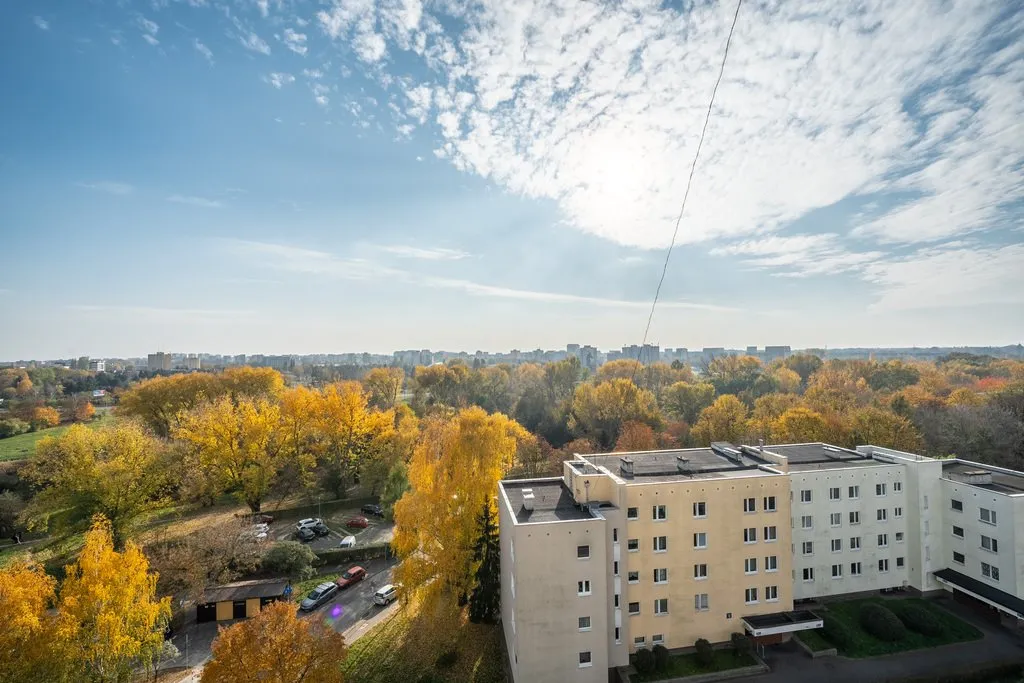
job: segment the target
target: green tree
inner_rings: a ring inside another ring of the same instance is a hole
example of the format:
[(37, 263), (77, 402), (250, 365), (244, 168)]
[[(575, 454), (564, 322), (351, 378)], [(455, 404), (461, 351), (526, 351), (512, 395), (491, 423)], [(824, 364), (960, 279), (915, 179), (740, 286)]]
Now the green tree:
[(736, 396), (729, 394), (718, 397), (712, 405), (704, 409), (690, 433), (698, 443), (705, 446), (715, 441), (725, 441), (735, 444), (741, 443), (745, 439), (747, 431), (747, 408)]
[(623, 425), (631, 421), (642, 423), (655, 428), (661, 428), (661, 418), (657, 408), (654, 395), (649, 391), (640, 388), (627, 379), (616, 379), (595, 385), (583, 384), (578, 387), (573, 400), (569, 426), (577, 435), (592, 439), (604, 450), (611, 449), (617, 440)]
[(705, 382), (693, 384), (682, 382), (677, 382), (669, 387), (665, 392), (662, 401), (663, 408), (667, 413), (684, 421), (688, 424), (693, 425), (703, 410), (714, 402), (715, 396), (715, 389), (712, 384)]
[(496, 623), (500, 612), (500, 544), (493, 506), (489, 501), (481, 511), (478, 520), (479, 536), (474, 547), (473, 561), (477, 563), (474, 586), (471, 593), (469, 603), (469, 619), (476, 623)]

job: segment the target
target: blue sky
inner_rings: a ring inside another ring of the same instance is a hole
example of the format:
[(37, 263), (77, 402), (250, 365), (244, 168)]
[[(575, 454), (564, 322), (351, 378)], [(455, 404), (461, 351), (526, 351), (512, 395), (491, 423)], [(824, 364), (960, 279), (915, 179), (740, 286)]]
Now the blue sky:
[[(256, 353), (560, 347), (571, 341), (609, 348), (640, 342), (735, 5), (710, 2), (427, 2), (408, 0), (327, 2), (186, 0), (55, 2), (37, 1), (0, 5), (0, 72), (6, 100), (0, 111), (0, 207), (4, 266), (0, 271), (0, 358), (138, 355), (157, 350)], [(746, 1), (649, 339), (664, 346), (1016, 344), (1024, 335), (1024, 11), (1011, 4), (964, 1), (779, 3)]]

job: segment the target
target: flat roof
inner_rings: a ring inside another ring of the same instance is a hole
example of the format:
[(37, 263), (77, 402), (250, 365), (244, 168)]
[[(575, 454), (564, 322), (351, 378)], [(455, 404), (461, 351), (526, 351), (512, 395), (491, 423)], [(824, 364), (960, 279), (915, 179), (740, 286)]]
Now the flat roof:
[[(703, 448), (582, 455), (581, 457), (597, 466), (603, 467), (620, 478), (634, 483), (756, 476), (763, 476), (773, 474), (760, 468), (771, 463), (754, 455), (742, 452), (729, 444), (717, 444), (709, 448)], [(632, 473), (622, 470), (623, 459), (632, 460)]]
[[(789, 472), (796, 472), (870, 466), (887, 466), (892, 464), (875, 460), (870, 456), (856, 451), (822, 443), (806, 443), (765, 446), (766, 451), (785, 457), (789, 464)], [(756, 450), (751, 447), (745, 447), (745, 451)]]
[(817, 621), (821, 619), (817, 614), (808, 610), (798, 610), (791, 612), (782, 612), (742, 617), (743, 621), (755, 628), (768, 628), (811, 621)]
[(283, 595), (285, 587), (290, 583), (286, 580), (267, 581), (261, 580), (252, 580), (232, 583), (205, 589), (201, 604), (259, 598), (279, 597)]
[(1024, 618), (1024, 601), (1011, 594), (1007, 593), (981, 581), (965, 575), (952, 569), (948, 568), (934, 572), (935, 577), (949, 583), (966, 592), (1000, 606), (1019, 617)]
[[(527, 523), (588, 520), (594, 518), (588, 508), (577, 505), (570, 491), (561, 479), (543, 479), (541, 480), (504, 480), (499, 483), (508, 498), (512, 513), (518, 523)], [(534, 508), (531, 512), (524, 507), (524, 493), (525, 489), (532, 489), (534, 500)]]
[[(963, 484), (1005, 494), (1019, 494), (1024, 493), (1024, 473), (996, 468), (982, 464), (957, 459), (942, 462), (943, 477), (952, 481)], [(984, 476), (990, 479), (990, 483), (976, 483), (953, 478), (957, 475), (967, 478), (973, 475)]]

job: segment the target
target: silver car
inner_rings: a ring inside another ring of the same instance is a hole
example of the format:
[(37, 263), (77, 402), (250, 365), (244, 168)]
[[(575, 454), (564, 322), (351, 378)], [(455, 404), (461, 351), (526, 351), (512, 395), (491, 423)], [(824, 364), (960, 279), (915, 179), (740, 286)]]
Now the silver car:
[(310, 611), (315, 609), (328, 601), (338, 592), (338, 588), (336, 584), (332, 582), (326, 582), (320, 584), (304, 598), (300, 604), (300, 609), (304, 611)]

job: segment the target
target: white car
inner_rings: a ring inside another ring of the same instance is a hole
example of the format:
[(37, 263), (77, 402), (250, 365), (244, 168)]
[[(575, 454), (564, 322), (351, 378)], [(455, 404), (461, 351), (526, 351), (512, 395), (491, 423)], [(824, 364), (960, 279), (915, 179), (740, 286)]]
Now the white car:
[(258, 541), (261, 541), (267, 539), (269, 534), (269, 526), (265, 524), (254, 524), (243, 530), (241, 534), (242, 537), (253, 538)]
[(385, 606), (397, 599), (398, 590), (398, 586), (391, 584), (387, 584), (376, 591), (373, 597), (373, 601), (375, 605)]
[(356, 538), (350, 535), (343, 538), (339, 544), (339, 548), (351, 548), (355, 547), (356, 543)]
[(296, 525), (296, 530), (300, 531), (303, 529), (311, 529), (316, 526), (323, 525), (323, 520), (319, 518), (307, 518), (299, 521)]

